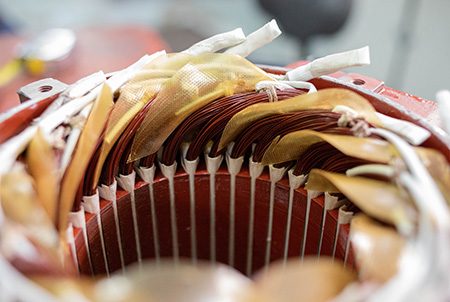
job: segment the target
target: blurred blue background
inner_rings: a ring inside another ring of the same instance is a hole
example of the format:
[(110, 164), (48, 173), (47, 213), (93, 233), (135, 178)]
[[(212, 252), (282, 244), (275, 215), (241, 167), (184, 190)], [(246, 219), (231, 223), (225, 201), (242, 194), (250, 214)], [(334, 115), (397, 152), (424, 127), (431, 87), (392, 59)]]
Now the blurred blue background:
[[(298, 36), (285, 33), (270, 44), (254, 52), (249, 58), (252, 62), (279, 65), (286, 65), (300, 59), (309, 59), (368, 45), (370, 46), (372, 62), (370, 66), (351, 70), (359, 73), (385, 81), (386, 85), (433, 101), (436, 90), (450, 87), (450, 19), (448, 15), (450, 11), (450, 0), (360, 0), (348, 1), (328, 0), (322, 5), (350, 5), (348, 15), (341, 28), (334, 34), (312, 36), (307, 43), (301, 43)], [(38, 1), (16, 0), (0, 0), (1, 28), (20, 34), (31, 35), (52, 27), (63, 27), (75, 29), (95, 26), (124, 25), (134, 24), (147, 26), (157, 31), (169, 44), (173, 51), (183, 50), (199, 40), (214, 34), (240, 27), (248, 34), (272, 19), (273, 15), (262, 8), (259, 0), (154, 0), (150, 1), (138, 0), (70, 0), (62, 1), (52, 0)], [(300, 8), (296, 10), (285, 8), (291, 12), (290, 22), (297, 22), (291, 18), (298, 11), (298, 22), (305, 21), (304, 13), (309, 14)], [(341, 14), (337, 6), (330, 10)], [(279, 20), (281, 24), (289, 25), (287, 21)], [(330, 18), (325, 17), (323, 22)]]

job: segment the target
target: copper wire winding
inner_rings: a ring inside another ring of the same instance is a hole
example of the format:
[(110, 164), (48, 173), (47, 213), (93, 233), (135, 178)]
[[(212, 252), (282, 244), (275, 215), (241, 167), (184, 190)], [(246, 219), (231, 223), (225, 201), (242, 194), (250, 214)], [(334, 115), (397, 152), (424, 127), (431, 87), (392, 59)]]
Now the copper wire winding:
[[(199, 156), (202, 152), (207, 143), (212, 139), (214, 142), (210, 152), (210, 157), (215, 157), (224, 152), (224, 150), (218, 150), (219, 139), (228, 121), (237, 113), (250, 105), (242, 106), (242, 108), (239, 103), (234, 106), (230, 106), (224, 109), (219, 118), (210, 120), (203, 128), (192, 142), (188, 150), (186, 158), (189, 160), (193, 160)], [(286, 89), (282, 91), (277, 91), (278, 100), (281, 101), (305, 93), (303, 90)], [(245, 100), (252, 104), (255, 104), (259, 102), (268, 102), (269, 99), (266, 93), (253, 93), (253, 97)]]
[(312, 145), (303, 153), (297, 162), (294, 171), (294, 175), (306, 175), (314, 168), (316, 168), (332, 172), (344, 173), (348, 169), (359, 165), (372, 163), (368, 161), (344, 155), (338, 150), (326, 142), (320, 142)]
[[(229, 119), (238, 112), (253, 104), (268, 101), (267, 93), (251, 92), (249, 93), (243, 93), (217, 99), (191, 115), (181, 123), (165, 142), (162, 154), (161, 162), (166, 165), (170, 165), (174, 163), (177, 153), (182, 142), (192, 140), (186, 156), (187, 160), (195, 160), (202, 152), (208, 142), (220, 135)], [(305, 93), (300, 90), (289, 89), (277, 92), (278, 98), (282, 100)], [(217, 146), (213, 146), (212, 153), (217, 156)]]

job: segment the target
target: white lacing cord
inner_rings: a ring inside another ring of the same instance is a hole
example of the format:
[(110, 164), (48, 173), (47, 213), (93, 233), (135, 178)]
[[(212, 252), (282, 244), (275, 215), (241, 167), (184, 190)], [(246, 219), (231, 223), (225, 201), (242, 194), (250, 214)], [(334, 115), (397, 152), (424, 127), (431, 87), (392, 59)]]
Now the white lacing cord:
[(255, 86), (255, 90), (258, 92), (264, 91), (268, 94), (269, 102), (278, 101), (278, 96), (277, 98), (276, 90), (293, 89), (297, 88), (298, 89), (308, 89), (308, 94), (312, 93), (317, 92), (316, 87), (312, 84), (308, 82), (298, 81), (260, 81)]

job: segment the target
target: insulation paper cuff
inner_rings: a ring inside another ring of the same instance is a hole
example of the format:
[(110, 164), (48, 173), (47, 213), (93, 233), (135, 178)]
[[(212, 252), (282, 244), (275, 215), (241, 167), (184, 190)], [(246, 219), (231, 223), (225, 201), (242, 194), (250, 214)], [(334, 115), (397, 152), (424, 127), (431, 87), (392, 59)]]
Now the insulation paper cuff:
[(132, 192), (134, 190), (135, 186), (135, 178), (136, 174), (135, 171), (131, 171), (133, 172), (128, 175), (124, 175), (120, 174), (116, 178), (118, 185), (123, 189), (128, 192)]
[(81, 228), (85, 228), (86, 222), (85, 224), (85, 219), (84, 210), (82, 206), (81, 209), (79, 211), (75, 212), (70, 212), (69, 215), (69, 222), (74, 226), (72, 227)]
[(237, 158), (233, 158), (228, 154), (226, 154), (226, 160), (229, 173), (233, 175), (237, 175), (240, 171), (243, 163), (244, 161), (244, 156), (239, 157)]
[(269, 165), (269, 173), (271, 182), (277, 182), (282, 179), (287, 169), (288, 168), (277, 168), (272, 165)]
[(307, 195), (308, 199), (310, 199), (318, 197), (323, 194), (323, 192), (311, 190), (307, 190)]
[(385, 128), (399, 135), (403, 138), (410, 143), (414, 145), (420, 145), (431, 136), (431, 133), (427, 130), (412, 123), (407, 121), (396, 119), (380, 113), (376, 112), (376, 114), (383, 124)]
[(176, 172), (177, 167), (177, 163), (175, 161), (172, 165), (168, 166), (167, 166), (162, 163), (160, 163), (160, 167), (162, 172), (165, 177), (169, 179), (173, 179)]
[(101, 198), (106, 199), (104, 200), (112, 201), (116, 199), (117, 183), (115, 179), (112, 185), (108, 186), (107, 186), (103, 184), (102, 185), (98, 187), (98, 191)]
[(264, 168), (264, 167), (261, 163), (253, 161), (253, 156), (251, 156), (249, 160), (249, 171), (250, 175), (252, 178), (256, 178), (260, 176)]
[(261, 47), (270, 42), (280, 35), (281, 31), (278, 26), (275, 20), (272, 20), (261, 28), (252, 33), (248, 35), (244, 42), (240, 44), (230, 48), (225, 51), (225, 53), (229, 53), (239, 55), (243, 57), (247, 56), (255, 50)]
[(294, 173), (294, 169), (290, 169), (288, 172), (289, 180), (289, 186), (294, 189), (296, 189), (305, 184), (307, 179), (307, 175), (295, 175)]
[(343, 199), (339, 200), (337, 196), (330, 195), (328, 192), (325, 192), (324, 205), (324, 210), (332, 210), (340, 207), (345, 203), (345, 199)]
[(308, 64), (299, 67), (286, 73), (285, 79), (292, 81), (305, 81), (324, 75), (330, 74), (346, 68), (366, 65), (370, 64), (370, 58), (369, 47), (367, 46), (362, 48), (345, 52), (334, 54), (321, 58), (315, 60)]
[(347, 207), (345, 206), (341, 206), (339, 209), (338, 219), (338, 223), (341, 224), (349, 224), (351, 221), (353, 217), (354, 214), (355, 213), (346, 211)]
[(96, 214), (100, 212), (100, 209), (99, 194), (97, 189), (96, 192), (94, 195), (90, 196), (83, 196), (82, 200), (83, 200), (82, 204), (85, 211), (92, 214)]
[(215, 174), (218, 170), (223, 160), (223, 155), (220, 155), (216, 157), (210, 157), (209, 155), (205, 154), (205, 159), (207, 170), (209, 174)]
[(183, 157), (181, 161), (182, 166), (185, 171), (189, 174), (195, 174), (196, 171), (198, 166), (199, 160), (198, 156), (195, 160), (192, 161), (187, 159)]
[(152, 166), (148, 168), (146, 167), (139, 167), (137, 170), (138, 175), (146, 182), (149, 183), (153, 183), (156, 167), (155, 165)]
[(222, 49), (234, 46), (245, 41), (246, 37), (241, 28), (237, 28), (237, 29), (227, 32), (215, 35), (211, 37), (201, 41), (193, 45), (189, 48), (183, 51), (182, 53), (190, 54), (195, 56), (204, 53), (213, 53)]

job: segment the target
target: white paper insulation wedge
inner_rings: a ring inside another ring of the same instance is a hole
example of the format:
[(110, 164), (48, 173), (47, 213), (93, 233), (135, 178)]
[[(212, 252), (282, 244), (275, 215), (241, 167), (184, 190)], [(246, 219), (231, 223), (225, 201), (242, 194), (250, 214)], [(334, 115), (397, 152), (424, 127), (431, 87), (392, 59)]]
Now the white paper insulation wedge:
[(103, 227), (101, 218), (100, 205), (99, 194), (97, 189), (95, 194), (91, 196), (83, 196), (82, 201), (82, 205), (85, 211), (92, 214), (96, 215), (97, 221), (97, 225), (99, 233), (101, 244), (103, 256), (105, 264), (106, 273), (109, 278), (110, 272), (109, 265), (107, 255), (105, 242), (104, 237)]
[(76, 212), (70, 212), (69, 215), (69, 221), (74, 227), (79, 228), (81, 229), (83, 236), (89, 264), (92, 275), (94, 275), (94, 270), (92, 262), (92, 260), (90, 252), (90, 246), (87, 234), (87, 230), (86, 225), (84, 208), (81, 206), (80, 210)]
[(345, 203), (346, 199), (340, 199), (336, 196), (331, 195), (327, 192), (325, 192), (323, 212), (322, 213), (322, 221), (320, 231), (319, 243), (318, 245), (317, 256), (320, 257), (321, 250), (323, 238), (325, 223), (326, 223), (327, 211), (329, 210), (333, 210), (339, 208)]
[(123, 247), (123, 243), (121, 233), (117, 202), (116, 191), (117, 193), (117, 182), (114, 178), (113, 184), (107, 186), (103, 184), (98, 187), (99, 196), (104, 199), (112, 202), (115, 223), (116, 229), (116, 233), (119, 251), (122, 272), (125, 273), (126, 269), (125, 265)]
[(152, 225), (151, 225), (153, 232), (153, 238), (155, 258), (156, 263), (159, 264), (160, 260), (160, 251), (159, 242), (158, 227), (156, 211), (155, 204), (154, 191), (153, 184), (156, 168), (153, 164), (150, 168), (140, 167), (136, 170), (138, 174), (144, 181), (148, 183), (149, 189), (149, 195), (151, 214)]
[(308, 232), (309, 220), (311, 205), (312, 198), (315, 198), (323, 194), (323, 192), (316, 191), (312, 190), (307, 190), (307, 202), (306, 206), (305, 217), (303, 233), (301, 249), (301, 253), (300, 256), (302, 260), (303, 261), (305, 254), (306, 245)]
[(262, 173), (265, 167), (261, 163), (253, 161), (253, 155), (249, 159), (249, 171), (251, 179), (250, 188), (250, 196), (249, 219), (249, 226), (248, 233), (247, 252), (246, 273), (249, 277), (252, 273), (253, 253), (253, 240), (254, 232), (255, 210), (255, 204), (256, 184), (256, 180)]
[[(336, 230), (333, 247), (332, 256), (331, 256), (334, 261), (336, 253), (336, 252), (340, 229), (342, 225), (350, 224), (351, 221), (355, 213), (347, 211), (347, 206), (344, 205), (339, 208), (338, 219), (337, 223)], [(348, 254), (350, 242), (350, 235), (347, 240), (344, 259), (344, 266), (346, 265), (348, 257)]]
[(170, 218), (172, 235), (173, 257), (174, 263), (179, 263), (179, 254), (178, 233), (176, 215), (175, 187), (174, 186), (174, 178), (177, 168), (177, 162), (175, 161), (173, 165), (167, 166), (160, 162), (159, 163), (161, 171), (168, 180), (169, 185), (170, 207)]
[(195, 211), (196, 207), (195, 192), (195, 174), (200, 160), (198, 157), (192, 161), (186, 159), (186, 154), (189, 148), (189, 144), (183, 144), (181, 147), (181, 162), (182, 166), (186, 173), (188, 173), (189, 179), (190, 208), (190, 226), (191, 248), (191, 256), (193, 264), (197, 263), (197, 241), (196, 236), (197, 232), (196, 225), (196, 215)]
[(216, 157), (210, 157), (206, 151), (204, 155), (207, 169), (209, 176), (209, 185), (210, 207), (210, 253), (211, 263), (215, 264), (216, 260), (216, 235), (215, 231), (216, 223), (216, 215), (215, 211), (216, 207), (216, 183), (215, 178), (217, 171), (218, 171), (223, 160), (223, 154)]
[(228, 171), (230, 174), (230, 196), (229, 207), (230, 211), (229, 228), (229, 237), (228, 263), (230, 266), (234, 266), (234, 257), (235, 249), (234, 251), (235, 239), (235, 213), (236, 191), (236, 175), (240, 172), (242, 165), (244, 161), (244, 156), (237, 158), (232, 158), (230, 154), (234, 144), (230, 144), (225, 157), (227, 165)]
[(268, 269), (268, 264), (270, 263), (270, 259), (272, 243), (273, 218), (274, 205), (275, 201), (275, 195), (276, 183), (283, 178), (284, 175), (288, 168), (286, 167), (281, 168), (277, 168), (272, 165), (269, 166), (270, 184), (270, 188), (269, 211), (268, 226), (266, 239), (265, 262), (265, 268)]
[(285, 243), (284, 247), (283, 256), (283, 263), (285, 266), (288, 255), (290, 237), (290, 234), (292, 218), (292, 211), (294, 195), (294, 191), (305, 184), (308, 176), (302, 175), (294, 175), (294, 169), (290, 169), (288, 172), (289, 182), (289, 194), (288, 209), (288, 213), (286, 227)]
[(137, 211), (135, 195), (135, 178), (136, 174), (134, 170), (130, 175), (124, 175), (120, 174), (116, 177), (116, 181), (121, 188), (130, 193), (131, 206), (133, 223), (134, 233), (136, 244), (137, 257), (138, 261), (140, 267), (142, 267), (142, 256), (140, 240), (140, 234), (138, 224)]

